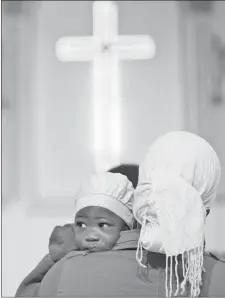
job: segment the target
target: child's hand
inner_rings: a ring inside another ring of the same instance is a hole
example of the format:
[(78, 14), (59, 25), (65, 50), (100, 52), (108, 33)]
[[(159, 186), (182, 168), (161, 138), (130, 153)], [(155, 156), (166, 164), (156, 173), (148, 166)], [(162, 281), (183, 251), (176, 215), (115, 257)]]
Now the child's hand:
[(62, 258), (68, 253), (72, 251), (76, 250), (75, 237), (73, 224), (67, 224), (63, 226), (56, 226), (53, 231), (50, 237), (49, 242), (49, 252), (54, 262), (58, 261)]

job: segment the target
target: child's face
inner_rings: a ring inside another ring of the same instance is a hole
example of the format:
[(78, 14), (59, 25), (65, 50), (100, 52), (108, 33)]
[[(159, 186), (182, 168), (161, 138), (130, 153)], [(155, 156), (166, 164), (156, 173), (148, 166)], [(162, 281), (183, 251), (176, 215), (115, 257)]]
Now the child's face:
[(125, 229), (126, 224), (123, 220), (112, 212), (104, 208), (100, 207), (86, 207), (79, 211), (76, 216), (75, 221), (75, 231), (76, 245), (79, 249), (84, 250), (95, 249), (109, 249), (113, 248), (120, 236), (120, 232)]

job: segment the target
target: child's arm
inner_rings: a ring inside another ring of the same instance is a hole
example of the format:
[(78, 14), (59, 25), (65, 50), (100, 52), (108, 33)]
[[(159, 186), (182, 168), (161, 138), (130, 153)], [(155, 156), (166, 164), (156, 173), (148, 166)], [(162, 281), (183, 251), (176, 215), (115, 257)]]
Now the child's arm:
[(39, 288), (40, 283), (45, 275), (48, 271), (54, 264), (54, 262), (50, 254), (47, 254), (29, 275), (23, 280), (18, 289), (15, 296), (18, 297), (35, 297)]
[(73, 224), (67, 224), (63, 226), (56, 226), (53, 231), (50, 237), (49, 242), (49, 254), (47, 254), (29, 275), (23, 280), (18, 289), (16, 293), (16, 297), (33, 297), (37, 296), (37, 295), (41, 281), (54, 264), (66, 255), (70, 251), (76, 250), (75, 239)]

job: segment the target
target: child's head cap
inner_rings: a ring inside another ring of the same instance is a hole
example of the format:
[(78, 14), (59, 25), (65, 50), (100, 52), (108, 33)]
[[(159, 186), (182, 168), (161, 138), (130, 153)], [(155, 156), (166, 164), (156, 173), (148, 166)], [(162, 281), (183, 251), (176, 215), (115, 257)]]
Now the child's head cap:
[(132, 229), (133, 221), (132, 205), (133, 203), (133, 192), (134, 190), (132, 184), (127, 177), (121, 174), (117, 173), (112, 173), (107, 172), (103, 173), (94, 175), (88, 180), (82, 184), (79, 192), (75, 200), (75, 216), (83, 208), (92, 206), (101, 207), (105, 208), (111, 211), (124, 220), (127, 225)]

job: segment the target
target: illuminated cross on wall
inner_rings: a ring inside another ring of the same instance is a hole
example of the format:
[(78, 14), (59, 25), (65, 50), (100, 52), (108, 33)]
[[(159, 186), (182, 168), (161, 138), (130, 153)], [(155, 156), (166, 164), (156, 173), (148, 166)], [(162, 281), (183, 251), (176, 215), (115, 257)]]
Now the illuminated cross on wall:
[(71, 37), (63, 37), (58, 40), (56, 46), (56, 54), (58, 59), (64, 62), (77, 61), (93, 61), (93, 136), (95, 163), (95, 168), (97, 172), (105, 170), (120, 163), (121, 141), (121, 106), (119, 70), (119, 60), (149, 59), (153, 57), (155, 53), (155, 44), (151, 37), (147, 35), (118, 35), (118, 11), (116, 3), (112, 1), (95, 1), (93, 4), (93, 36)]

